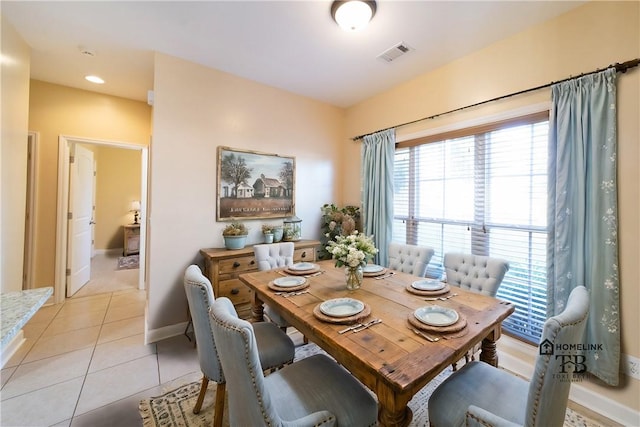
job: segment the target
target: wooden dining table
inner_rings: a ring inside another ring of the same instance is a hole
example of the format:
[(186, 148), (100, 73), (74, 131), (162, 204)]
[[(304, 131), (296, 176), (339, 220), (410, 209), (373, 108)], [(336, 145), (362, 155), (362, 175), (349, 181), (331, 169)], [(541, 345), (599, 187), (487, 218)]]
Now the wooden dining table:
[[(442, 297), (454, 293), (458, 295), (446, 300), (428, 301), (406, 289), (419, 277), (399, 272), (385, 278), (365, 277), (360, 288), (351, 292), (346, 289), (344, 268), (336, 268), (332, 260), (316, 262), (321, 274), (305, 278), (308, 285), (305, 293), (287, 297), (277, 294), (268, 283), (287, 274), (282, 268), (240, 275), (240, 279), (253, 291), (252, 310), (252, 321), (263, 321), (263, 303), (278, 311), (291, 325), (333, 357), (353, 375), (377, 395), (379, 406), (379, 424), (385, 426), (407, 426), (412, 420), (412, 411), (407, 405), (413, 396), (443, 370), (462, 359), (469, 350), (481, 342), (480, 360), (497, 366), (496, 340), (500, 338), (502, 321), (515, 310), (512, 303), (453, 287)], [(343, 297), (352, 298), (362, 302), (371, 313), (362, 322), (379, 318), (382, 322), (357, 332), (338, 333), (349, 325), (318, 316), (318, 305), (328, 300)], [(413, 332), (409, 319), (418, 308), (434, 305), (455, 310), (466, 322), (466, 326), (458, 332), (450, 334), (427, 333), (433, 341)]]

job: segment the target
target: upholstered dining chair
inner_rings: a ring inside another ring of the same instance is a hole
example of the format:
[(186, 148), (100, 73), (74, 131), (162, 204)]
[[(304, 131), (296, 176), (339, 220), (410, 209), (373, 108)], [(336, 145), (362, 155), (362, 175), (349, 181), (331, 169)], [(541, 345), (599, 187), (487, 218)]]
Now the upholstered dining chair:
[[(444, 255), (444, 264), (446, 276), (446, 280), (449, 285), (456, 286), (473, 292), (495, 297), (507, 271), (509, 270), (509, 265), (508, 261), (502, 259), (463, 253), (453, 253), (451, 252)], [(480, 349), (480, 343), (465, 355), (465, 361), (468, 362), (475, 359), (475, 355)], [(455, 371), (458, 368), (455, 362), (452, 366)]]
[[(193, 323), (197, 347), (198, 356), (203, 378), (199, 395), (193, 410), (196, 415), (200, 411), (207, 388), (209, 380), (217, 382), (214, 421), (214, 427), (221, 427), (224, 407), (225, 391), (225, 380), (218, 356), (216, 343), (213, 336), (209, 314), (209, 310), (214, 301), (214, 297), (212, 287), (209, 281), (202, 273), (198, 265), (190, 265), (186, 270), (184, 276), (184, 286)], [(275, 325), (267, 322), (254, 323), (257, 346), (256, 350), (259, 355), (259, 369), (268, 370), (280, 367), (293, 361), (295, 349), (292, 340)]]
[[(470, 362), (453, 374), (437, 387), (428, 400), (429, 423), (435, 427), (480, 426), (526, 426), (535, 427), (562, 426), (564, 421), (571, 381), (557, 379), (557, 374), (571, 370), (563, 357), (556, 357), (552, 354), (539, 354), (536, 359), (534, 371), (530, 382), (483, 362)], [(585, 329), (589, 303), (589, 293), (583, 285), (574, 289), (571, 293), (564, 311), (545, 321), (541, 342), (560, 343), (567, 345), (580, 343)]]
[(444, 264), (447, 283), (474, 292), (494, 297), (496, 296), (498, 289), (506, 273), (509, 269), (509, 264), (506, 260), (484, 256), (479, 256), (471, 254), (455, 253), (450, 253), (444, 254)]
[[(293, 265), (294, 247), (294, 242), (281, 242), (269, 244), (259, 244), (254, 246), (254, 254), (259, 271), (269, 270), (275, 268)], [(287, 321), (275, 310), (266, 304), (263, 311), (269, 319), (285, 332), (289, 325)]]
[(407, 273), (420, 277), (425, 277), (427, 271), (427, 267), (434, 253), (434, 249), (429, 247), (397, 243), (392, 241), (388, 246), (389, 267), (390, 269)]
[(325, 355), (314, 355), (291, 364), (265, 377), (260, 367), (253, 325), (245, 320), (239, 319), (229, 298), (221, 297), (215, 301), (210, 311), (215, 339), (221, 364), (227, 381), (230, 426), (277, 426), (372, 426), (377, 424), (377, 401), (349, 372)]

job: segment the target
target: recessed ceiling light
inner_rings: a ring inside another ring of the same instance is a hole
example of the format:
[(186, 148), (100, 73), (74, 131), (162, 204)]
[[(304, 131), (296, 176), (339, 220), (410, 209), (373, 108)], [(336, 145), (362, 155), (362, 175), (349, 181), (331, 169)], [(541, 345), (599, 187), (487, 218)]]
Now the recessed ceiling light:
[(93, 75), (88, 75), (84, 78), (88, 81), (98, 84), (104, 84), (104, 80), (101, 78), (97, 76)]

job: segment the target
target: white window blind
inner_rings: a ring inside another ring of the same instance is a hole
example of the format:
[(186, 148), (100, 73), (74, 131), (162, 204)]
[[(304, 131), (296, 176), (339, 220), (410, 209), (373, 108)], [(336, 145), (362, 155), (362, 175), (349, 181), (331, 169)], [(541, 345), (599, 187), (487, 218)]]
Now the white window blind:
[(510, 269), (499, 288), (498, 297), (513, 302), (517, 311), (502, 323), (505, 330), (535, 344), (539, 341), (546, 316), (546, 234), (548, 118), (539, 114), (513, 121), (490, 125), (433, 138), (426, 141), (408, 141), (397, 147), (395, 156), (393, 241), (424, 245), (435, 248), (435, 253), (429, 265), (428, 276), (438, 278), (443, 274), (442, 260), (445, 253), (456, 251), (503, 258), (509, 261)]

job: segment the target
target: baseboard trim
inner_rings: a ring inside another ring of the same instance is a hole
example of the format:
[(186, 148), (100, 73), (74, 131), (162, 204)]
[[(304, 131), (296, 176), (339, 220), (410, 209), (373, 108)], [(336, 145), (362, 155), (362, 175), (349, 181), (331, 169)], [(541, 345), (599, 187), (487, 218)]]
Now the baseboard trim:
[(183, 335), (187, 327), (188, 322), (182, 322), (182, 323), (171, 325), (156, 329), (151, 329), (145, 328), (146, 331), (145, 336), (145, 344), (150, 344), (166, 339), (181, 335)]
[[(618, 423), (628, 426), (635, 426), (640, 425), (640, 412), (634, 410), (612, 399), (603, 396), (595, 391), (583, 386), (578, 383), (572, 383), (569, 398), (572, 401)], [(499, 363), (501, 367), (523, 377), (529, 379), (533, 372), (533, 365), (499, 349)], [(531, 355), (532, 359), (535, 359), (535, 347), (525, 344), (506, 336), (502, 336), (498, 342), (499, 346), (516, 350), (527, 355)]]

